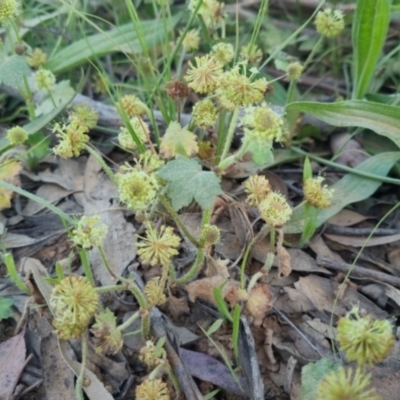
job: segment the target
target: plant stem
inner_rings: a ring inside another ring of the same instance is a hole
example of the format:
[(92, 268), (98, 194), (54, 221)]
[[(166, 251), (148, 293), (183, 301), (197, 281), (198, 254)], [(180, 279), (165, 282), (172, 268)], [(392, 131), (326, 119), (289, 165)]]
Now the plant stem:
[(94, 287), (95, 285), (95, 283), (92, 271), (91, 270), (89, 261), (88, 254), (86, 250), (82, 248), (79, 248), (79, 254), (84, 272), (86, 277)]
[(324, 38), (325, 37), (321, 36), (320, 37), (315, 45), (312, 50), (305, 62), (303, 66), (303, 72), (306, 68), (311, 62), (313, 58), (316, 53), (316, 52), (321, 44)]
[(23, 80), (25, 89), (25, 93), (21, 90), (19, 90), (24, 99), (26, 103), (29, 115), (29, 117), (31, 121), (35, 120), (36, 116), (35, 111), (33, 99), (33, 95), (27, 78), (24, 74), (23, 76)]
[(82, 352), (82, 356), (81, 369), (79, 375), (78, 375), (75, 389), (76, 395), (77, 400), (84, 400), (83, 387), (83, 382), (85, 374), (85, 370), (87, 361), (88, 348), (88, 344), (86, 332), (85, 332), (81, 340)]
[(221, 164), (227, 156), (228, 153), (231, 147), (231, 145), (233, 138), (236, 126), (239, 114), (239, 107), (236, 107), (232, 115), (229, 128), (228, 127), (228, 132), (226, 137), (224, 146), (223, 150), (218, 167), (220, 167)]
[(160, 194), (159, 199), (161, 203), (166, 209), (176, 224), (182, 231), (190, 242), (197, 248), (199, 247), (199, 243), (198, 242), (190, 233), (186, 227), (181, 220), (179, 216), (173, 208), (166, 197)]
[(32, 294), (31, 293), (29, 289), (25, 283), (20, 277), (17, 271), (14, 260), (13, 255), (10, 253), (4, 253), (3, 255), (3, 259), (4, 263), (6, 266), (7, 271), (10, 277), (17, 287), (22, 291), (28, 294)]
[(85, 149), (96, 159), (103, 169), (111, 181), (117, 186), (117, 182), (114, 174), (110, 167), (108, 166), (98, 152), (90, 146), (85, 144)]
[(205, 257), (205, 253), (203, 249), (198, 249), (196, 259), (193, 265), (187, 273), (181, 277), (177, 279), (176, 280), (175, 282), (180, 285), (180, 284), (184, 284), (189, 282), (195, 278), (199, 273), (201, 269)]
[(129, 327), (134, 321), (140, 317), (139, 311), (136, 312), (126, 320), (123, 324), (119, 325), (116, 329), (120, 331), (122, 331)]

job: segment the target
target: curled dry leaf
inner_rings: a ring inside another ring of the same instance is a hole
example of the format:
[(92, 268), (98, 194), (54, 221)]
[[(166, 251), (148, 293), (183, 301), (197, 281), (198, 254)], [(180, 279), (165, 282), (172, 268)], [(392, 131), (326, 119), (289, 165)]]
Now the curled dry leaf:
[(266, 315), (266, 313), (272, 309), (272, 295), (267, 284), (261, 283), (252, 288), (249, 294), (248, 300), (246, 304), (246, 311), (254, 318), (253, 323), (255, 326), (259, 327), (262, 323)]
[(189, 298), (191, 302), (195, 302), (197, 298), (208, 302), (216, 305), (213, 294), (213, 289), (221, 286), (226, 282), (227, 282), (223, 288), (222, 292), (224, 298), (229, 304), (232, 307), (237, 303), (242, 300), (246, 300), (247, 295), (244, 291), (240, 289), (240, 285), (239, 282), (233, 280), (229, 280), (217, 275), (212, 277), (201, 279), (190, 283), (185, 287), (188, 292)]
[(283, 243), (284, 235), (283, 230), (279, 230), (279, 237), (277, 245), (277, 251), (278, 269), (278, 273), (279, 277), (285, 277), (289, 276), (292, 270), (290, 264), (291, 258), (289, 253), (283, 245)]

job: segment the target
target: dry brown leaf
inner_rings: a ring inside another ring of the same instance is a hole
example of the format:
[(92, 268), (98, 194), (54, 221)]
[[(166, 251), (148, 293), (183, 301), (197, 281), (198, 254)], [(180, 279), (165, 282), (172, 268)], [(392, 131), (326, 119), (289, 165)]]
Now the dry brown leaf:
[(216, 259), (212, 257), (207, 257), (207, 266), (206, 275), (209, 276), (219, 275), (228, 280), (230, 275), (227, 267), (230, 261), (229, 259), (224, 259), (226, 260), (220, 259), (221, 258)]
[(252, 288), (249, 295), (246, 305), (246, 311), (254, 318), (253, 323), (256, 327), (260, 327), (266, 315), (266, 313), (272, 309), (272, 295), (269, 289), (269, 285), (261, 283)]
[[(0, 179), (15, 186), (19, 186), (20, 184), (19, 178), (19, 174), (22, 168), (22, 164), (18, 161), (14, 160), (5, 160), (0, 167)], [(5, 188), (1, 187), (0, 190), (0, 210), (2, 210), (11, 207), (11, 200), (13, 192)]]
[(190, 309), (188, 305), (187, 299), (183, 297), (181, 298), (176, 297), (171, 294), (170, 294), (167, 301), (166, 305), (167, 309), (175, 319), (177, 319), (182, 315), (187, 315), (190, 313)]
[(364, 161), (369, 157), (363, 148), (356, 140), (352, 139), (350, 134), (346, 133), (339, 133), (331, 135), (331, 144), (332, 152), (336, 154), (339, 150), (341, 155), (334, 161), (341, 164), (349, 166), (354, 167)]
[(324, 234), (325, 237), (335, 242), (345, 245), (355, 247), (369, 247), (381, 245), (391, 243), (400, 240), (400, 234), (385, 236), (373, 237), (368, 240), (367, 241), (367, 237), (363, 237), (347, 236), (328, 234)]
[(351, 226), (359, 223), (364, 221), (368, 219), (368, 217), (362, 215), (354, 211), (345, 209), (339, 212), (335, 215), (327, 220), (327, 223), (334, 225), (343, 226)]
[(327, 258), (342, 262), (344, 261), (341, 256), (337, 253), (332, 251), (326, 244), (321, 235), (317, 234), (312, 239), (308, 244), (309, 246), (318, 256)]

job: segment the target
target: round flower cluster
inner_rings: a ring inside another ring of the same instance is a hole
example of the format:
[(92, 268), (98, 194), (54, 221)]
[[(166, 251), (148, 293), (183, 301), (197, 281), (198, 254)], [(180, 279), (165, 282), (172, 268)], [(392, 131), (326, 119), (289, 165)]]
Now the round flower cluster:
[(342, 12), (338, 10), (325, 9), (324, 11), (319, 11), (315, 19), (315, 24), (317, 32), (322, 36), (329, 37), (327, 38), (332, 38), (337, 36), (343, 31), (344, 27), (344, 17)]
[(192, 117), (194, 122), (196, 126), (203, 128), (210, 128), (214, 125), (216, 121), (218, 116), (218, 112), (216, 107), (211, 99), (207, 98), (197, 102), (194, 106), (192, 112)]
[[(142, 143), (146, 143), (150, 134), (149, 127), (141, 118), (137, 117), (132, 117), (129, 121), (134, 132), (140, 141)], [(124, 126), (118, 136), (118, 139), (121, 146), (127, 149), (132, 150), (137, 148), (137, 144), (134, 140), (131, 134), (127, 128)]]
[(34, 82), (37, 89), (37, 90), (50, 91), (53, 87), (56, 82), (56, 79), (54, 75), (51, 71), (42, 68), (37, 71), (34, 75)]
[(19, 13), (20, 6), (20, 2), (17, 0), (1, 0), (0, 3), (0, 24), (6, 25), (7, 24), (15, 18)]
[(141, 117), (148, 114), (148, 108), (137, 96), (133, 95), (124, 95), (117, 104), (117, 108), (121, 114), (125, 112), (129, 118), (137, 117)]
[(107, 225), (100, 223), (99, 224), (100, 218), (99, 216), (86, 217), (88, 216), (83, 216), (78, 223), (76, 228), (72, 232), (72, 240), (74, 244), (86, 249), (101, 245), (107, 235), (108, 229)]
[(324, 182), (324, 177), (318, 175), (318, 177), (307, 179), (304, 184), (303, 190), (305, 198), (309, 204), (320, 209), (329, 208), (331, 204), (331, 199), (334, 193), (334, 189), (328, 189), (328, 185), (322, 185), (323, 180)]
[(14, 127), (7, 130), (7, 137), (12, 145), (15, 146), (22, 144), (28, 139), (28, 135), (25, 129), (19, 126)]
[(74, 121), (67, 125), (61, 125), (57, 123), (53, 126), (53, 132), (57, 132), (56, 136), (61, 139), (58, 145), (54, 149), (53, 147), (53, 152), (63, 158), (70, 158), (74, 156), (76, 157), (79, 156), (89, 140), (89, 136), (87, 135), (88, 129), (87, 127), (82, 125), (76, 121)]

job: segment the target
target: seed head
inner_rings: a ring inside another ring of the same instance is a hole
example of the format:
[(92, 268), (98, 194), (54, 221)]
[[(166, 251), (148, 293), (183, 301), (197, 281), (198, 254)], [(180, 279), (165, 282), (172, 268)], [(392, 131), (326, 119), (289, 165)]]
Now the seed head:
[(331, 199), (334, 193), (334, 189), (328, 189), (328, 185), (321, 185), (325, 178), (319, 175), (318, 177), (307, 179), (304, 184), (303, 190), (305, 198), (309, 204), (320, 209), (329, 208), (331, 204)]
[(25, 129), (19, 126), (14, 127), (7, 130), (7, 137), (12, 145), (15, 146), (22, 144), (28, 139), (28, 135)]
[(375, 320), (374, 322), (370, 316), (360, 317), (358, 308), (353, 308), (347, 315), (339, 320), (338, 327), (338, 334), (337, 339), (339, 343), (341, 350), (346, 352), (346, 356), (349, 361), (356, 361), (360, 366), (377, 364), (384, 360), (389, 354), (393, 347), (395, 340), (393, 333), (393, 328), (391, 322), (387, 320)]
[(222, 64), (216, 61), (213, 57), (209, 55), (199, 57), (195, 57), (195, 65), (191, 62), (189, 62), (189, 67), (184, 78), (188, 82), (188, 86), (198, 93), (213, 93), (217, 88), (223, 72), (222, 69)]
[(216, 107), (211, 99), (207, 98), (197, 102), (194, 106), (192, 112), (192, 117), (195, 124), (197, 126), (205, 129), (213, 127), (216, 121), (218, 116), (218, 112)]
[(157, 264), (161, 264), (164, 266), (168, 266), (172, 257), (178, 254), (177, 248), (179, 247), (180, 242), (180, 238), (174, 234), (173, 229), (164, 225), (160, 226), (159, 233), (150, 223), (147, 227), (146, 238), (140, 237), (143, 241), (137, 244), (139, 257), (140, 256), (144, 263), (149, 263), (152, 267)]
[(293, 62), (288, 65), (286, 71), (288, 80), (291, 81), (296, 81), (300, 78), (303, 71), (303, 65), (296, 61), (297, 62)]
[(249, 43), (248, 45), (244, 46), (242, 46), (240, 54), (243, 59), (247, 61), (248, 61), (249, 64), (257, 65), (261, 62), (263, 55), (263, 54), (260, 48), (256, 45), (251, 46)]
[(69, 123), (76, 122), (78, 125), (86, 127), (89, 131), (90, 130), (96, 127), (99, 117), (97, 111), (85, 103), (76, 104), (73, 109), (69, 115)]
[[(130, 119), (130, 123), (133, 130), (138, 137), (141, 143), (146, 143), (150, 134), (149, 128), (147, 124), (139, 117), (133, 117)], [(121, 146), (127, 149), (132, 150), (137, 148), (137, 145), (128, 129), (124, 126), (118, 136), (118, 139)]]
[(138, 117), (142, 117), (148, 113), (148, 108), (137, 96), (133, 95), (124, 95), (117, 104), (117, 108), (122, 115), (123, 110), (129, 118)]
[(194, 29), (188, 31), (183, 39), (182, 44), (183, 49), (187, 52), (195, 51), (198, 50), (200, 42), (200, 35), (198, 30)]
[(189, 90), (188, 86), (185, 82), (177, 81), (173, 81), (166, 83), (166, 87), (168, 96), (174, 100), (179, 101), (181, 101), (187, 98), (189, 94)]
[(282, 194), (275, 192), (271, 192), (259, 203), (258, 208), (261, 216), (271, 227), (277, 227), (281, 226), (287, 222), (290, 218), (292, 214), (292, 210), (285, 198)]
[(97, 294), (92, 285), (84, 277), (78, 276), (71, 276), (62, 279), (53, 289), (49, 302), (54, 314), (54, 319), (53, 324), (56, 329), (58, 336), (62, 339), (67, 340), (80, 337), (89, 324), (90, 320), (94, 315), (99, 305), (99, 299)]
[(233, 61), (235, 55), (233, 46), (230, 44), (221, 42), (216, 44), (212, 47), (211, 53), (215, 60), (223, 65), (225, 65)]
[(217, 226), (213, 225), (206, 224), (202, 230), (201, 236), (201, 240), (204, 241), (205, 246), (208, 246), (217, 244), (220, 240), (220, 230)]
[(146, 283), (146, 285), (144, 291), (144, 293), (150, 309), (155, 306), (161, 305), (165, 303), (167, 299), (164, 293), (164, 285), (162, 285), (160, 281), (160, 277), (156, 277), (151, 279)]
[(343, 400), (347, 399), (356, 400), (381, 400), (380, 396), (376, 396), (375, 389), (367, 389), (370, 385), (370, 375), (365, 375), (358, 367), (353, 376), (353, 370), (351, 369), (345, 370), (342, 366), (336, 371), (332, 372), (325, 376), (318, 387), (316, 395), (316, 400)]
[(56, 78), (52, 72), (46, 69), (40, 68), (34, 75), (34, 82), (37, 89), (37, 90), (50, 91), (53, 87), (56, 82)]
[(165, 383), (160, 379), (147, 379), (138, 386), (136, 388), (135, 392), (136, 400), (170, 400), (170, 396), (168, 388), (166, 383)]
[(88, 131), (87, 127), (81, 125), (75, 121), (74, 121), (67, 125), (61, 125), (56, 123), (53, 128), (53, 132), (57, 132), (56, 136), (61, 139), (59, 143), (54, 149), (53, 147), (53, 152), (63, 158), (72, 158), (73, 156), (78, 157), (83, 149), (84, 149), (86, 144), (89, 140), (89, 136), (86, 134)]
[(28, 64), (33, 68), (38, 68), (44, 65), (47, 61), (47, 55), (44, 51), (39, 48), (35, 48), (30, 56), (26, 57), (27, 59)]
[(264, 198), (265, 199), (267, 195), (272, 189), (270, 184), (268, 180), (262, 175), (253, 175), (248, 178), (243, 184), (248, 195), (246, 200), (248, 204), (256, 208)]
[(100, 217), (98, 216), (86, 217), (88, 216), (83, 216), (78, 223), (76, 228), (72, 232), (72, 240), (74, 244), (83, 248), (87, 249), (101, 245), (107, 235), (108, 229), (107, 225), (100, 223)]
[(315, 23), (317, 32), (322, 36), (329, 37), (327, 38), (332, 38), (337, 36), (343, 31), (344, 27), (344, 17), (342, 12), (338, 10), (325, 9), (324, 11), (319, 11), (315, 19)]

